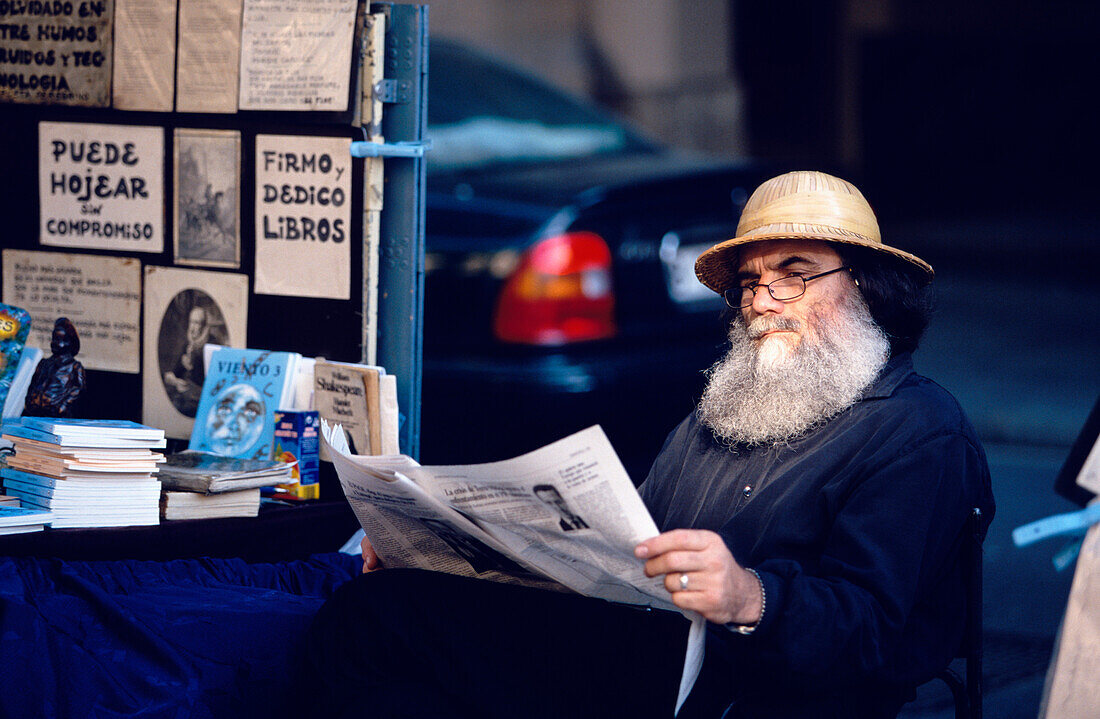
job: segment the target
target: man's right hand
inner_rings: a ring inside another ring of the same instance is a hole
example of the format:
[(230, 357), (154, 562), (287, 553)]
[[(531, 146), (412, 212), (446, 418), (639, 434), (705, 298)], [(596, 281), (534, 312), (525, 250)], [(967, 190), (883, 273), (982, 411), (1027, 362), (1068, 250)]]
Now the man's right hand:
[(374, 550), (372, 544), (365, 536), (361, 541), (361, 545), (363, 561), (362, 573), (366, 573), (378, 570), (383, 568), (378, 556)]

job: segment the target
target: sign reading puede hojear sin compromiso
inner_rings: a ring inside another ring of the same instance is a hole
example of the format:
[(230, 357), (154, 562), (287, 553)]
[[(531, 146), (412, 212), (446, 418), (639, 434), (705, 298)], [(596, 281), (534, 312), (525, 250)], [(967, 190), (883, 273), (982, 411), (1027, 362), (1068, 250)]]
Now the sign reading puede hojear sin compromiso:
[(90, 123), (39, 122), (39, 166), (40, 240), (43, 245), (158, 253), (164, 248), (163, 182), (164, 130), (158, 127), (111, 125)]
[(55, 104), (94, 107), (109, 107), (111, 101), (113, 0), (0, 0), (0, 101), (35, 104)]

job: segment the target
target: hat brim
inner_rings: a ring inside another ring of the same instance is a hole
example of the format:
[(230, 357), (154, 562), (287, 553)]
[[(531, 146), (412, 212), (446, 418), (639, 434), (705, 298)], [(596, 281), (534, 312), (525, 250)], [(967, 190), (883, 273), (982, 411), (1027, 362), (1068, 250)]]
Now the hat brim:
[(773, 240), (817, 240), (867, 248), (906, 262), (905, 269), (918, 270), (917, 276), (927, 283), (933, 279), (934, 271), (930, 264), (912, 254), (860, 236), (846, 236), (839, 233), (793, 232), (789, 231), (743, 235), (721, 242), (702, 253), (695, 263), (696, 276), (703, 285), (720, 294), (735, 284), (737, 268), (737, 255), (739, 248), (751, 243)]

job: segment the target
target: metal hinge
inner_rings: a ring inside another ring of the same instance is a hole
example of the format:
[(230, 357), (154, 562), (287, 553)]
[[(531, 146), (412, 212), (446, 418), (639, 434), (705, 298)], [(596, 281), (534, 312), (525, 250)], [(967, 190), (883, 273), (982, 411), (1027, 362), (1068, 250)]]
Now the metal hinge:
[(401, 81), (390, 79), (383, 79), (375, 84), (373, 88), (374, 96), (383, 103), (396, 104), (403, 104), (410, 102), (411, 83), (407, 81)]

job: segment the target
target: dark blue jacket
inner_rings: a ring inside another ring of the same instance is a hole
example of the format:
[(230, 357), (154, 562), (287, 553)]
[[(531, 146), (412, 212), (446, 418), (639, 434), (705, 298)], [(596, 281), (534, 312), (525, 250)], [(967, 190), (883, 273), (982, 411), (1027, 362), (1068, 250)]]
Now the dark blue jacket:
[(709, 626), (706, 669), (700, 690), (734, 698), (772, 716), (829, 716), (826, 706), (834, 706), (836, 716), (891, 716), (917, 685), (948, 664), (962, 641), (965, 597), (961, 547), (970, 508), (981, 507), (988, 526), (995, 510), (986, 460), (976, 434), (953, 397), (935, 383), (914, 373), (909, 354), (893, 357), (859, 403), (801, 438), (781, 446), (729, 449), (691, 414), (671, 433), (640, 491), (661, 531), (677, 528), (703, 528), (719, 532), (740, 565), (757, 569), (766, 589), (766, 612), (754, 633), (746, 637), (719, 626)]

